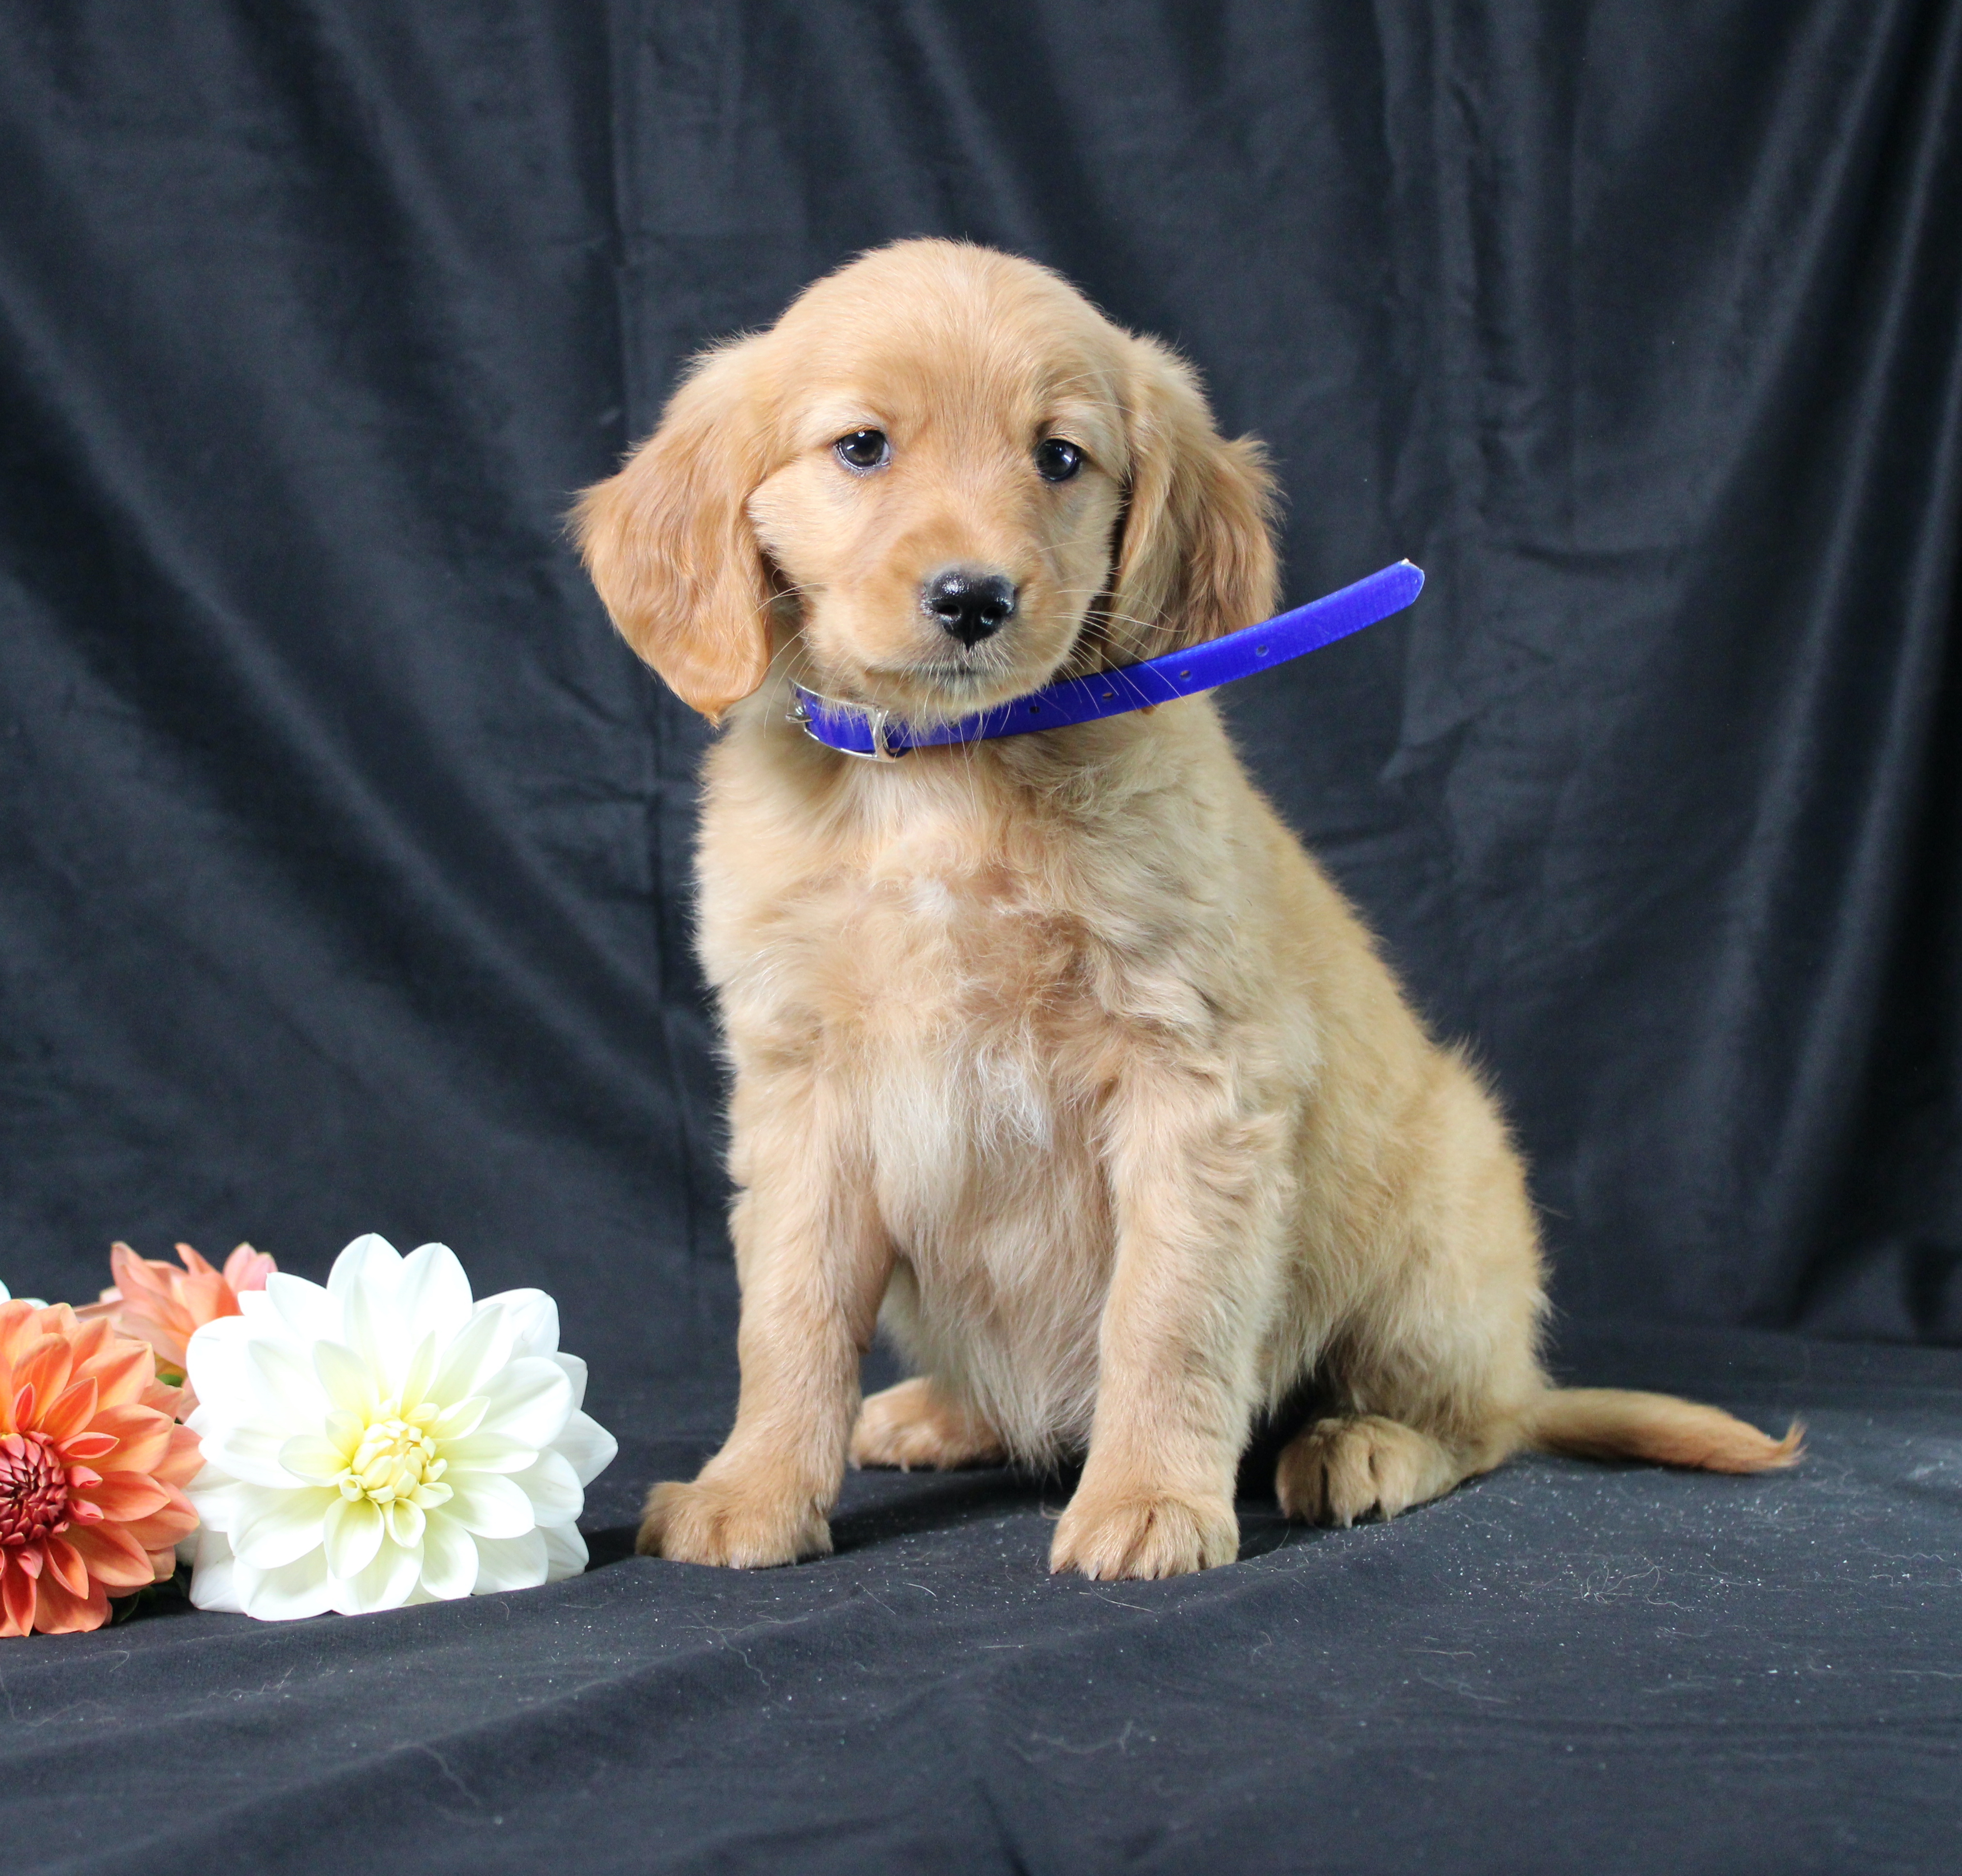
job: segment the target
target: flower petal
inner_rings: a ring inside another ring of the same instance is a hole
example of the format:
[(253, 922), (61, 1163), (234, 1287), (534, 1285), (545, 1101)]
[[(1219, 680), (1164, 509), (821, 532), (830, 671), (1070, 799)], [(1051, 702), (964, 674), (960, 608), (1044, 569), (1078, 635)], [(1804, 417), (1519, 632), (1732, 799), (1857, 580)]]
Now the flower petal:
[(440, 1443), (453, 1439), (467, 1438), (477, 1430), (489, 1405), (488, 1398), (480, 1395), (465, 1397), (443, 1409), (430, 1430), (431, 1437)]
[(37, 1318), (43, 1306), (24, 1299), (0, 1300), (0, 1363), (10, 1363), (27, 1336), (28, 1325)]
[(279, 1409), (281, 1418), (296, 1417), (315, 1424), (329, 1405), (315, 1366), (308, 1358), (312, 1346), (281, 1336), (256, 1336), (248, 1345), (248, 1356), (257, 1380), (261, 1399)]
[(354, 1578), (338, 1580), (334, 1584), (334, 1607), (345, 1614), (365, 1613), (401, 1606), (417, 1586), (421, 1574), (422, 1553), (420, 1547), (407, 1551), (392, 1543), (385, 1542), (367, 1566)]
[(207, 1414), (236, 1416), (249, 1398), (251, 1374), (246, 1347), (253, 1334), (253, 1326), (241, 1317), (225, 1317), (202, 1326), (190, 1338), (186, 1353), (186, 1374)]
[(318, 1433), (302, 1433), (286, 1440), (280, 1449), (280, 1464), (295, 1477), (316, 1485), (331, 1485), (347, 1467), (350, 1456), (336, 1443)]
[(359, 1446), (369, 1424), (360, 1414), (337, 1408), (327, 1414), (321, 1428), (325, 1437), (350, 1456)]
[(521, 1288), (501, 1293), (490, 1300), (502, 1306), (509, 1321), (513, 1339), (511, 1353), (515, 1356), (548, 1357), (557, 1350), (561, 1329), (557, 1303), (549, 1294), (535, 1288)]
[(263, 1290), (270, 1276), (276, 1272), (276, 1262), (270, 1254), (259, 1252), (248, 1242), (241, 1242), (227, 1258), (222, 1274), (227, 1286), (239, 1295)]
[(200, 1523), (197, 1512), (183, 1492), (173, 1487), (171, 1504), (155, 1513), (113, 1526), (149, 1553), (174, 1546), (193, 1534)]
[(427, 1516), (420, 1506), (406, 1499), (392, 1501), (382, 1513), (388, 1540), (402, 1549), (417, 1549), (423, 1544)]
[(551, 1443), (561, 1434), (573, 1411), (571, 1386), (563, 1371), (542, 1357), (517, 1357), (486, 1382), (481, 1390), (490, 1401), (481, 1430), (500, 1433), (540, 1449)]
[(375, 1414), (381, 1398), (373, 1367), (353, 1350), (339, 1342), (321, 1341), (313, 1346), (313, 1359), (316, 1373), (334, 1408), (354, 1414), (365, 1425)]
[(234, 1554), (224, 1533), (207, 1526), (197, 1533), (190, 1596), (193, 1606), (205, 1609), (244, 1613), (235, 1576)]
[(546, 1581), (550, 1564), (543, 1534), (535, 1529), (515, 1538), (498, 1539), (479, 1536), (475, 1542), (480, 1564), (474, 1592), (479, 1594), (536, 1587)]
[(446, 1245), (432, 1242), (420, 1246), (404, 1261), (396, 1294), (396, 1310), (407, 1333), (414, 1340), (433, 1332), (441, 1343), (447, 1344), (462, 1331), (471, 1318), (473, 1305), (470, 1285), (460, 1261)]
[(449, 1347), (430, 1389), (430, 1398), (446, 1402), (458, 1401), (481, 1392), (481, 1384), (510, 1360), (512, 1324), (501, 1305), (487, 1303), (478, 1305), (472, 1318)]
[(588, 1379), (587, 1365), (581, 1358), (560, 1351), (548, 1351), (546, 1358), (550, 1359), (565, 1373), (571, 1385), (575, 1411), (583, 1407)]
[(203, 1437), (203, 1450), (207, 1461), (238, 1480), (273, 1489), (290, 1489), (295, 1481), (280, 1462), (280, 1453), (285, 1443), (285, 1435), (265, 1433), (242, 1426), (224, 1427), (215, 1432), (198, 1424), (195, 1415), (193, 1424)]
[(375, 1382), (379, 1395), (399, 1393), (398, 1379), (404, 1353), (399, 1325), (395, 1322), (391, 1293), (378, 1285), (365, 1285), (351, 1290), (343, 1301), (346, 1344)]
[(351, 1241), (337, 1256), (331, 1270), (327, 1286), (331, 1296), (344, 1308), (348, 1299), (361, 1288), (382, 1286), (392, 1292), (403, 1260), (385, 1238), (370, 1232)]
[(479, 1569), (478, 1551), (470, 1534), (444, 1509), (427, 1514), (423, 1541), (422, 1587), (433, 1596), (440, 1600), (452, 1600), (468, 1595), (474, 1587)]
[(407, 1412), (423, 1404), (436, 1366), (436, 1334), (433, 1330), (424, 1334), (406, 1363), (397, 1392), (403, 1410)]
[[(342, 1326), (339, 1308), (326, 1288), (288, 1273), (276, 1273), (267, 1277), (263, 1293), (279, 1315), (299, 1339), (305, 1342), (338, 1338)], [(248, 1306), (241, 1295), (241, 1308), (256, 1318), (256, 1306)]]
[(479, 1430), (462, 1438), (439, 1441), (438, 1453), (452, 1472), (516, 1473), (531, 1465), (538, 1456), (540, 1448), (503, 1436)]
[(145, 1587), (156, 1580), (155, 1571), (147, 1552), (127, 1535), (126, 1528), (113, 1523), (70, 1529), (67, 1541), (91, 1577), (113, 1590), (129, 1590)]
[(85, 1376), (72, 1382), (42, 1413), (40, 1417), (40, 1430), (57, 1442), (65, 1442), (88, 1425), (97, 1410), (97, 1389), (94, 1379)]
[[(43, 1566), (43, 1582), (52, 1578), (79, 1597), (87, 1597), (89, 1588), (89, 1572), (81, 1556), (62, 1536), (50, 1535), (41, 1539), (40, 1547)], [(147, 1568), (141, 1581), (149, 1581)]]
[(569, 1460), (582, 1488), (592, 1481), (618, 1455), (618, 1442), (609, 1431), (583, 1412), (575, 1412), (552, 1445)]
[(329, 1571), (341, 1584), (356, 1577), (375, 1558), (385, 1535), (381, 1513), (366, 1498), (348, 1500), (335, 1495), (334, 1504), (325, 1510), (322, 1526)]
[[(31, 1389), (37, 1404), (52, 1403), (68, 1385), (73, 1366), (70, 1344), (60, 1335), (46, 1334), (14, 1360), (13, 1381), (15, 1389)], [(133, 1360), (133, 1353), (126, 1357)]]
[(541, 1526), (548, 1553), (548, 1581), (556, 1581), (583, 1573), (589, 1564), (589, 1552), (583, 1539), (575, 1525)]
[(244, 1614), (263, 1620), (294, 1620), (319, 1615), (334, 1605), (324, 1552), (317, 1551), (279, 1569), (262, 1571), (238, 1561), (234, 1567), (239, 1603)]
[(228, 1536), (234, 1553), (243, 1561), (260, 1571), (278, 1569), (297, 1560), (323, 1544), (329, 1510), (343, 1503), (337, 1492), (322, 1488), (312, 1487), (280, 1491), (255, 1491), (249, 1509), (235, 1523)]
[[(0, 1637), (26, 1635), (32, 1631), (37, 1601), (36, 1580), (22, 1566), (19, 1557), (0, 1554)], [(474, 1550), (471, 1555), (473, 1581), (476, 1564)]]
[(93, 1431), (72, 1434), (62, 1440), (62, 1456), (66, 1462), (86, 1464), (103, 1459), (117, 1450), (120, 1443), (113, 1434)]
[(112, 1436), (117, 1441), (117, 1470), (152, 1472), (171, 1446), (175, 1428), (168, 1415), (133, 1402), (99, 1410), (90, 1427), (91, 1433)]
[(142, 1517), (160, 1510), (169, 1502), (169, 1490), (147, 1474), (113, 1471), (104, 1475), (99, 1483), (81, 1488), (77, 1496), (95, 1505), (107, 1519), (120, 1521)]
[(114, 1405), (138, 1400), (155, 1379), (155, 1356), (149, 1344), (119, 1338), (111, 1340), (102, 1351), (80, 1364), (76, 1373), (91, 1375), (97, 1383), (99, 1406)]
[(37, 1585), (34, 1628), (43, 1634), (84, 1632), (101, 1628), (108, 1618), (107, 1593), (101, 1585), (90, 1582), (85, 1596), (74, 1596), (45, 1571)]
[(452, 1477), (446, 1474), (443, 1482), (452, 1486), (453, 1495), (443, 1510), (475, 1536), (482, 1539), (515, 1539), (532, 1529), (536, 1521), (529, 1497), (508, 1478), (499, 1475), (467, 1473)]
[(262, 1489), (240, 1481), (214, 1466), (206, 1465), (185, 1490), (202, 1523), (208, 1529), (228, 1532), (235, 1522), (249, 1515), (256, 1500), (253, 1494)]
[(512, 1481), (530, 1500), (538, 1524), (574, 1523), (583, 1508), (583, 1493), (571, 1464), (558, 1451), (548, 1449), (529, 1468), (512, 1476)]

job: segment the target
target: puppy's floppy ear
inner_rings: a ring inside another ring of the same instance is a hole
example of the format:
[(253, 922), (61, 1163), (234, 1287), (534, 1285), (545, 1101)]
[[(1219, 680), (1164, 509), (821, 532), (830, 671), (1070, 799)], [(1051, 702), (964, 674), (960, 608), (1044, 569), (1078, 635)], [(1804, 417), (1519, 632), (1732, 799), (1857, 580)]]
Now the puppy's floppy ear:
[(1276, 497), (1263, 448), (1251, 437), (1229, 442), (1219, 434), (1194, 371), (1168, 348), (1148, 338), (1133, 338), (1133, 360), (1123, 392), (1130, 464), (1127, 497), (1114, 578), (1112, 640), (1131, 657), (1147, 657), (1216, 637), (1269, 617), (1276, 604), (1277, 563), (1270, 533)]
[(613, 478), (585, 491), (573, 513), (573, 528), (589, 574), (622, 636), (684, 702), (713, 720), (761, 685), (769, 670), (771, 577), (745, 510), (749, 496), (771, 471), (769, 413), (762, 406), (756, 342), (744, 340), (705, 354), (671, 398), (658, 428)]

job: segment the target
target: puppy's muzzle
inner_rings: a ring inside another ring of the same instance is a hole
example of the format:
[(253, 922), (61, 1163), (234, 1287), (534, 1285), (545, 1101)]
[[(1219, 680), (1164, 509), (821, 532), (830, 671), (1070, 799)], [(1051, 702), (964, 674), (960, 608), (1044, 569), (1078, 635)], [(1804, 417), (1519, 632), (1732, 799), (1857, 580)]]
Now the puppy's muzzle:
[(1015, 612), (1018, 595), (1015, 584), (1002, 575), (955, 567), (938, 574), (922, 584), (921, 608), (946, 632), (967, 650), (996, 634)]

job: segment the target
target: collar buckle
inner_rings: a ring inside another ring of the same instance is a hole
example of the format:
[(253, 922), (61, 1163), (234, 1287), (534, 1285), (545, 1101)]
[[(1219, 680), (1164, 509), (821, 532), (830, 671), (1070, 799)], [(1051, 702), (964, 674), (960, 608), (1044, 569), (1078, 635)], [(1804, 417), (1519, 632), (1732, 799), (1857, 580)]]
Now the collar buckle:
[(858, 705), (868, 719), (872, 749), (864, 751), (840, 747), (823, 737), (813, 726), (810, 714), (801, 700), (794, 702), (786, 713), (787, 720), (800, 726), (806, 735), (822, 746), (856, 759), (882, 762), (895, 762), (908, 753), (907, 746), (893, 748), (888, 737), (890, 714), (882, 708)]

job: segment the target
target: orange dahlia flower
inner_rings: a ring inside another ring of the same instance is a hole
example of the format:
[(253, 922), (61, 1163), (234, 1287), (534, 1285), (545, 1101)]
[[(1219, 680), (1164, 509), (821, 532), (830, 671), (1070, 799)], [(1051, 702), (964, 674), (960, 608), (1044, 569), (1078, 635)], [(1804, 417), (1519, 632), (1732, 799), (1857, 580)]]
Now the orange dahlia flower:
[(24, 1300), (0, 1303), (0, 1637), (94, 1630), (108, 1618), (108, 1599), (168, 1578), (175, 1567), (174, 1546), (199, 1521), (183, 1489), (202, 1464), (197, 1436), (175, 1421), (181, 1393), (156, 1380), (154, 1352), (147, 1344), (118, 1334), (106, 1318), (82, 1322), (66, 1304), (40, 1309)]
[[(116, 1286), (101, 1293), (101, 1300), (76, 1312), (85, 1320), (106, 1316), (120, 1333), (147, 1342), (156, 1352), (160, 1364), (181, 1378), (186, 1370), (187, 1343), (196, 1330), (209, 1321), (240, 1314), (238, 1296), (245, 1291), (264, 1289), (267, 1277), (277, 1268), (274, 1259), (241, 1242), (228, 1257), (221, 1272), (187, 1243), (176, 1245), (183, 1270), (162, 1261), (142, 1259), (126, 1244), (118, 1242), (111, 1248), (111, 1262)], [(197, 1401), (187, 1395), (182, 1410), (187, 1417)]]

